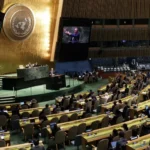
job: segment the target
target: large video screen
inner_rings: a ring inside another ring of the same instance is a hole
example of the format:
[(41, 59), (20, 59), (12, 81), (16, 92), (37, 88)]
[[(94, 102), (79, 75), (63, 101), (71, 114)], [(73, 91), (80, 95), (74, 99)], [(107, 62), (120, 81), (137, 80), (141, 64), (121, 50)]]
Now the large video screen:
[(71, 26), (67, 26), (63, 28), (63, 34), (62, 43), (70, 43), (74, 44), (79, 43), (89, 43), (90, 33), (90, 27), (78, 26), (79, 27)]

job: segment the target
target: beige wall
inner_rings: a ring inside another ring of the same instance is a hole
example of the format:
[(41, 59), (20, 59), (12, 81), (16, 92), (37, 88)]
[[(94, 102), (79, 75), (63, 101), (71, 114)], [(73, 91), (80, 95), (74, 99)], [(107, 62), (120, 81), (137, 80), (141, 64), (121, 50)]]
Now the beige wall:
[(25, 5), (32, 9), (34, 13), (36, 22), (35, 28), (31, 36), (27, 39), (23, 41), (19, 42), (14, 42), (8, 39), (3, 32), (4, 31), (1, 31), (0, 36), (0, 74), (6, 73), (15, 72), (19, 64), (25, 64), (29, 62), (37, 62), (41, 64), (49, 63), (49, 60), (51, 59), (52, 51), (51, 52), (54, 35), (56, 20), (58, 10), (59, 0), (0, 0), (0, 8), (2, 8), (1, 12), (2, 11), (5, 12), (8, 8), (10, 6), (15, 3), (20, 3)]

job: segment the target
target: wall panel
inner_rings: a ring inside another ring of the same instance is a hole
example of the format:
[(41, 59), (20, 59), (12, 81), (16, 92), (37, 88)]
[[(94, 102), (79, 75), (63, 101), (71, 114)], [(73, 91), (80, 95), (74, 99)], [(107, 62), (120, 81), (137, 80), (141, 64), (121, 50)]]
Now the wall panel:
[(120, 18), (118, 19), (125, 18), (149, 18), (150, 16), (150, 1), (148, 0), (65, 0), (64, 3), (62, 17), (68, 17), (91, 18)]
[(99, 27), (93, 27), (91, 33), (91, 39), (89, 40), (94, 41), (108, 41), (125, 40), (150, 40), (150, 28), (133, 28), (135, 29), (131, 28), (121, 28), (113, 29), (115, 28), (109, 29), (101, 28), (101, 26)]
[(49, 62), (51, 55), (51, 49), (53, 41), (54, 33), (55, 26), (58, 9), (59, 0), (0, 0), (0, 8), (2, 8), (2, 11), (5, 12), (9, 6), (16, 3), (20, 3), (25, 5), (32, 9), (34, 13), (36, 21), (36, 23), (34, 31), (30, 37), (24, 41), (18, 42), (14, 42), (8, 39), (3, 32), (3, 30), (0, 34), (0, 74), (4, 73), (15, 72), (19, 64), (25, 64), (31, 62), (37, 62), (40, 64), (50, 63)]

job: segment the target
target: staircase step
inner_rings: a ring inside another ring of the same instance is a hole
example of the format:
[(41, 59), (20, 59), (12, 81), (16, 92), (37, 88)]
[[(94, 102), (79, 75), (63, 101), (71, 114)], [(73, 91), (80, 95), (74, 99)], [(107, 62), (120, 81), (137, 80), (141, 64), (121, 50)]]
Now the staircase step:
[(4, 104), (11, 103), (15, 102), (15, 96), (1, 96), (0, 99), (0, 104), (4, 103), (2, 104), (6, 103)]
[(1, 104), (13, 103), (16, 101), (14, 100), (10, 101), (0, 101), (0, 105)]

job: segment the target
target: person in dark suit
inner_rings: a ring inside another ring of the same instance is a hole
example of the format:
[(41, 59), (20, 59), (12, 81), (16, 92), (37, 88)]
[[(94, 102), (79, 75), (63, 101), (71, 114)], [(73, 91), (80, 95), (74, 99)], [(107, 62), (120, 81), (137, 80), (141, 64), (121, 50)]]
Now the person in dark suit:
[(114, 109), (117, 105), (117, 102), (115, 101), (114, 100), (113, 105), (111, 109), (112, 113)]
[(41, 121), (41, 124), (46, 121), (48, 120), (46, 116), (45, 115), (43, 116), (39, 116), (39, 120)]
[(25, 100), (23, 105), (20, 106), (23, 107), (25, 106), (28, 110), (29, 106)]
[(12, 111), (12, 115), (16, 115), (20, 116), (19, 109), (20, 111), (20, 106), (18, 104)]
[(114, 129), (111, 136), (112, 139), (117, 136), (118, 136), (118, 130)]
[(3, 107), (1, 107), (0, 110), (0, 115), (3, 115), (7, 117), (5, 118), (10, 118), (9, 114), (5, 111)]
[(123, 96), (127, 96), (129, 92), (129, 89), (126, 83), (125, 88), (125, 90), (123, 94), (125, 95)]
[(117, 119), (122, 116), (122, 114), (117, 108), (116, 113), (116, 115), (114, 117), (111, 122), (113, 125), (116, 124)]
[(61, 106), (63, 106), (63, 104), (66, 99), (66, 98), (64, 94), (61, 102)]
[(37, 139), (33, 141), (34, 147), (31, 148), (31, 150), (45, 150), (44, 146), (43, 145), (39, 145), (39, 139), (38, 141)]
[(72, 105), (74, 101), (76, 101), (74, 94), (72, 94), (70, 100), (70, 107)]
[(128, 127), (127, 124), (123, 124), (123, 126), (122, 126), (124, 129), (124, 131), (128, 131)]
[(125, 102), (125, 107), (124, 107), (122, 115), (124, 119), (128, 119), (126, 118), (128, 114), (127, 115), (128, 109), (131, 107), (129, 107), (127, 102)]
[(122, 131), (120, 132), (119, 133), (119, 138), (120, 138), (117, 142), (116, 146), (116, 150), (120, 150), (124, 149), (127, 143), (127, 140), (124, 136), (124, 132)]
[(33, 108), (33, 106), (34, 106), (39, 103), (37, 101), (36, 99), (32, 99), (31, 102), (31, 103), (30, 107)]
[(52, 135), (55, 136), (55, 135), (59, 130), (60, 132), (60, 128), (56, 125), (58, 124), (54, 124), (54, 127), (52, 131)]
[(49, 107), (49, 104), (46, 104), (44, 109), (42, 110), (43, 114), (44, 112), (48, 112), (51, 113), (51, 111)]
[(79, 43), (80, 35), (79, 30), (78, 32), (78, 28), (74, 28), (74, 33), (68, 32), (70, 31), (65, 30), (65, 35), (66, 33), (69, 37), (70, 36), (69, 44), (70, 43)]

